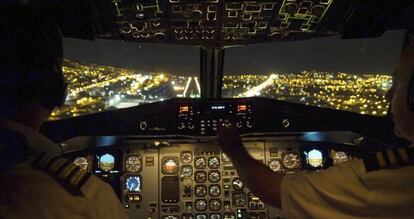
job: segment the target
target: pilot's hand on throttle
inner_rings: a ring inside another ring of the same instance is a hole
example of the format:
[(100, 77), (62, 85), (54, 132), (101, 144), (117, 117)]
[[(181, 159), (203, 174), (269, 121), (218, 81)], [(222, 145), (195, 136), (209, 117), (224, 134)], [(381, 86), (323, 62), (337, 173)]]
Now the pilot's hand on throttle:
[(219, 128), (217, 132), (217, 141), (221, 148), (222, 148), (223, 152), (230, 156), (233, 155), (240, 153), (245, 152), (245, 149), (242, 143), (239, 132), (238, 132), (237, 128), (232, 125), (228, 123), (226, 124), (222, 124)]

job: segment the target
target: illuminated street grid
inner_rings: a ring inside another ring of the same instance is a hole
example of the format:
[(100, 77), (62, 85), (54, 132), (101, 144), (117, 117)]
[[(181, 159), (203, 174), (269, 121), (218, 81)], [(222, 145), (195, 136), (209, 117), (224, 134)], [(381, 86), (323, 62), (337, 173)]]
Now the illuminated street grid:
[[(274, 98), (285, 101), (349, 111), (379, 116), (387, 114), (388, 104), (384, 97), (392, 82), (391, 76), (380, 74), (366, 74), (359, 76), (344, 73), (310, 72), (305, 72), (297, 74), (288, 74), (284, 73), (263, 75), (228, 75), (224, 77), (223, 97), (243, 97), (258, 96)], [(185, 97), (196, 98), (200, 97), (200, 86), (198, 77), (179, 76), (175, 73), (149, 72), (141, 72), (137, 70), (92, 64), (82, 64), (69, 60), (64, 60), (63, 69), (70, 88), (65, 106), (55, 110), (50, 118), (52, 120), (67, 118), (103, 111), (129, 107), (177, 97)]]

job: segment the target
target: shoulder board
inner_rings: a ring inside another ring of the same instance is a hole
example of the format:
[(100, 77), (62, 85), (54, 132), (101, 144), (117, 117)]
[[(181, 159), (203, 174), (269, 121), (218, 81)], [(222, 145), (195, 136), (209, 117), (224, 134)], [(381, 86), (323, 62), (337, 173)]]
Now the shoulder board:
[(398, 148), (394, 149), (390, 149), (378, 151), (374, 153), (367, 154), (364, 158), (364, 164), (367, 172), (383, 169), (393, 169), (403, 167), (403, 166), (414, 165), (414, 148)]
[(71, 161), (66, 158), (62, 157), (54, 157), (44, 154), (35, 159), (32, 164), (35, 167), (45, 172), (49, 175), (53, 177), (59, 185), (60, 185), (64, 188), (70, 193), (75, 196), (83, 196), (81, 189), (85, 184), (92, 175), (85, 170), (75, 165)]

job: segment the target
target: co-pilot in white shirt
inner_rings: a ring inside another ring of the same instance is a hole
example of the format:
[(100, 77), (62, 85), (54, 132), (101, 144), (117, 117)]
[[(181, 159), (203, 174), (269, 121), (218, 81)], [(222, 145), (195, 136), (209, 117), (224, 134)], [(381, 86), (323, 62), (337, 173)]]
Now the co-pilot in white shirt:
[(304, 219), (308, 218), (325, 219), (358, 219), (364, 218), (401, 219), (414, 218), (414, 165), (396, 169), (391, 169), (366, 172), (363, 161), (359, 159), (358, 159), (336, 166), (327, 169), (320, 172), (310, 172), (304, 171), (294, 174), (285, 176), (282, 182), (281, 193), (282, 191), (282, 208), (287, 219)]
[[(81, 188), (82, 196), (75, 196), (68, 192), (65, 188), (58, 184), (56, 180), (44, 171), (34, 168), (30, 162), (24, 162), (15, 165), (0, 173), (0, 218), (29, 218), (60, 219), (69, 218), (73, 219), (78, 218), (95, 218), (99, 219), (112, 218), (127, 218), (126, 212), (113, 190), (112, 187), (95, 176), (91, 176)], [(21, 124), (10, 121), (0, 120), (0, 127), (17, 132), (24, 135), (30, 147), (38, 152), (56, 155), (62, 154), (61, 148), (37, 132)]]

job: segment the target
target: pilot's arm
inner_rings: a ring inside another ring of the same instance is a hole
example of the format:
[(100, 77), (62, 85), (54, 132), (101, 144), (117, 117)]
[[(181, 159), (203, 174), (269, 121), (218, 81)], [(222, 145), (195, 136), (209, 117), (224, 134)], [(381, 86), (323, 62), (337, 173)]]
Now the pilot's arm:
[(218, 132), (218, 137), (217, 141), (226, 155), (229, 156), (239, 175), (253, 193), (258, 196), (264, 201), (269, 204), (276, 207), (281, 207), (281, 184), (285, 174), (279, 173), (275, 173), (261, 162), (254, 159), (247, 152), (242, 143), (237, 129), (231, 126), (226, 127), (222, 126)]
[(292, 174), (284, 175), (273, 172), (261, 162), (255, 160), (248, 154), (241, 141), (237, 130), (232, 127), (221, 127), (218, 132), (218, 142), (224, 151), (231, 159), (239, 174), (252, 192), (271, 206), (282, 208), (285, 218), (316, 218), (320, 219), (327, 218), (413, 218), (414, 212), (414, 185), (414, 165), (395, 169), (385, 169), (370, 172), (366, 170), (363, 160), (357, 159), (319, 171), (302, 171)]

